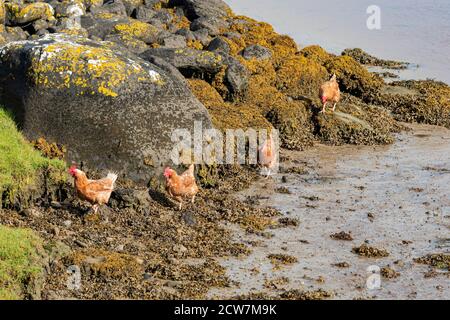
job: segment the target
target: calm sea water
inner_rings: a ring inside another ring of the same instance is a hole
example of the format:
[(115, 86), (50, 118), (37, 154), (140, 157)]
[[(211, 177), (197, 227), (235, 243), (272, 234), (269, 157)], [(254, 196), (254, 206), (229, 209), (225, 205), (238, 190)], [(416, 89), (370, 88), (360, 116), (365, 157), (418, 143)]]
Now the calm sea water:
[[(278, 32), (292, 36), (301, 46), (317, 44), (334, 53), (340, 53), (343, 49), (351, 47), (359, 47), (380, 58), (407, 61), (420, 66), (400, 73), (402, 78), (424, 79), (431, 78), (450, 83), (450, 0), (319, 0), (315, 1), (307, 0), (225, 0), (236, 13), (243, 14), (272, 24)], [(368, 15), (365, 10), (371, 5), (378, 5), (381, 10), (381, 30), (370, 30), (365, 26)]]

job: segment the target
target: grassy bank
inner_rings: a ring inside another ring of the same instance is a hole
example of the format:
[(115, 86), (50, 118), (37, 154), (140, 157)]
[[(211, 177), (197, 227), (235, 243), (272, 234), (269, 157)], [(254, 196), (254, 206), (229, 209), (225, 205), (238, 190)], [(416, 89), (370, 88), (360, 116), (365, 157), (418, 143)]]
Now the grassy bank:
[(56, 176), (60, 176), (65, 167), (64, 162), (59, 160), (53, 160), (43, 157), (40, 152), (35, 150), (24, 138), (17, 128), (10, 114), (0, 107), (0, 194), (7, 191), (9, 195), (31, 188), (36, 185), (38, 181), (37, 177), (40, 170), (45, 170), (49, 169), (55, 173), (55, 179), (61, 179)]
[(42, 273), (42, 258), (39, 253), (42, 248), (42, 241), (32, 230), (26, 229), (19, 229), (11, 228), (0, 225), (0, 300), (13, 299), (23, 299), (26, 285), (34, 278)]

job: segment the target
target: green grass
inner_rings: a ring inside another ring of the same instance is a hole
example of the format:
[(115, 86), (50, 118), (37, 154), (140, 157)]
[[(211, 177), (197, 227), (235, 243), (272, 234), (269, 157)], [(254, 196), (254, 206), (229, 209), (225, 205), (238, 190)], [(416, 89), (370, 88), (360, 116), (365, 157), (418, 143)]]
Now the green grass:
[(7, 190), (12, 194), (33, 186), (37, 180), (37, 175), (40, 169), (54, 169), (53, 171), (61, 173), (65, 167), (65, 162), (58, 160), (51, 160), (44, 157), (27, 142), (17, 128), (10, 114), (0, 107), (0, 196), (3, 191)]
[(42, 241), (32, 230), (16, 228), (11, 228), (0, 225), (0, 300), (23, 299), (24, 285), (28, 280), (34, 277), (42, 272), (42, 258), (39, 253), (42, 248)]

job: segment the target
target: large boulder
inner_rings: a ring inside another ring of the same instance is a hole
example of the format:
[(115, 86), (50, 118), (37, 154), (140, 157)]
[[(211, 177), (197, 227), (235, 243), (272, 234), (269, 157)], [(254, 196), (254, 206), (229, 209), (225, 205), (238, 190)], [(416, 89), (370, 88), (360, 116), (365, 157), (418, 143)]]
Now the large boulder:
[(170, 162), (169, 156), (173, 148), (171, 137), (173, 130), (180, 128), (192, 129), (194, 121), (203, 121), (203, 127), (211, 127), (211, 120), (205, 107), (193, 96), (182, 77), (175, 69), (161, 62), (159, 66), (143, 60), (109, 42), (101, 42), (60, 34), (51, 34), (34, 41), (11, 42), (0, 48), (0, 99), (7, 109), (11, 110), (24, 133), (30, 140), (41, 137), (65, 145), (68, 151), (67, 160), (85, 164), (89, 168), (99, 170), (114, 170), (137, 182), (145, 182)]
[(194, 20), (201, 17), (211, 17), (216, 18), (225, 17), (232, 11), (229, 7), (224, 1), (220, 0), (169, 0), (169, 6), (183, 7), (185, 11), (186, 15), (190, 20)]
[(209, 35), (215, 36), (219, 34), (229, 26), (226, 19), (230, 14), (231, 10), (225, 2), (220, 0), (169, 0), (169, 6), (183, 7), (187, 18), (192, 21), (191, 28), (194, 31), (204, 29), (208, 30)]

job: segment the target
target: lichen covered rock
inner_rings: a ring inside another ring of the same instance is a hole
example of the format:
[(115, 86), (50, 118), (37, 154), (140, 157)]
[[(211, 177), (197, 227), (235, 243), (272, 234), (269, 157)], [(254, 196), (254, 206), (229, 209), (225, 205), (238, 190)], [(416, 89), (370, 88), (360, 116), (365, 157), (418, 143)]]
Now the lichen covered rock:
[[(127, 174), (129, 178), (141, 182), (146, 181), (154, 170), (170, 162), (169, 156), (173, 146), (171, 135), (173, 130), (179, 128), (191, 129), (194, 120), (202, 121), (205, 127), (211, 126), (211, 122), (206, 110), (191, 93), (179, 74), (170, 69), (165, 69), (140, 59), (110, 43), (93, 41), (82, 38), (56, 34), (47, 36), (35, 41), (12, 42), (0, 49), (0, 61), (5, 66), (0, 73), (0, 84), (3, 89), (1, 98), (6, 108), (12, 111), (28, 139), (35, 139), (42, 137), (66, 146), (68, 151), (67, 160), (81, 162), (98, 169), (113, 169)], [(144, 163), (152, 163), (154, 167), (148, 167)], [(143, 161), (149, 158), (153, 161)]]
[(36, 3), (31, 3), (25, 6), (21, 6), (15, 3), (7, 3), (8, 16), (13, 23), (20, 24), (28, 23), (29, 22), (40, 19), (55, 20), (54, 15), (55, 13), (53, 8), (50, 4), (43, 2), (34, 2)]

